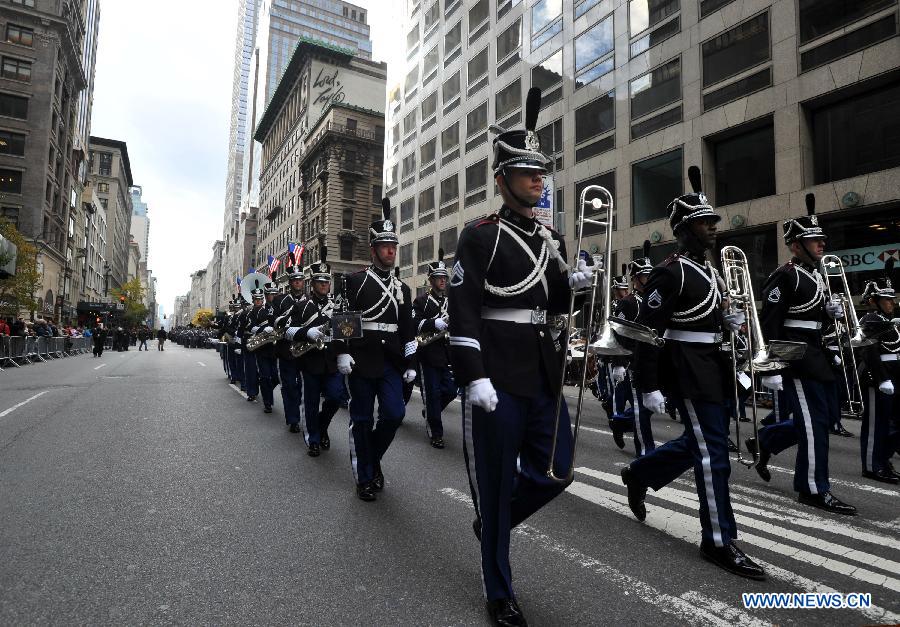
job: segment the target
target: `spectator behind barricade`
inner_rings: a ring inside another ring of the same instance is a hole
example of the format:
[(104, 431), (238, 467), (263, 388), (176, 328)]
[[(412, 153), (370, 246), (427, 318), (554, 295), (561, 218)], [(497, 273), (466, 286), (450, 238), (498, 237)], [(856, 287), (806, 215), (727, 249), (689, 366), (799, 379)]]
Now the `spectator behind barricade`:
[(11, 331), (10, 327), (5, 319), (0, 319), (0, 335), (4, 335), (7, 336), (11, 335)]
[(33, 325), (34, 335), (41, 337), (47, 337), (51, 336), (51, 332), (45, 319), (37, 319)]
[(91, 329), (89, 328), (84, 328), (83, 331), (83, 337), (92, 337), (93, 333)]
[(17, 317), (10, 326), (11, 330), (11, 335), (16, 336), (25, 336), (25, 325), (24, 321), (21, 317)]

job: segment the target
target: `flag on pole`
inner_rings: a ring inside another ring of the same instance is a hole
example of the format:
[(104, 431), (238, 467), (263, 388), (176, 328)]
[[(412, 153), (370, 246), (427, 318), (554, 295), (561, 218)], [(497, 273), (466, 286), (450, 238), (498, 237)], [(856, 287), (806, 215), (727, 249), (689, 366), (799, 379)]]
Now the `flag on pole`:
[(280, 260), (272, 255), (268, 256), (269, 271), (270, 275), (274, 275), (277, 269), (280, 264)]
[(241, 284), (241, 277), (236, 277), (236, 283), (239, 288)]

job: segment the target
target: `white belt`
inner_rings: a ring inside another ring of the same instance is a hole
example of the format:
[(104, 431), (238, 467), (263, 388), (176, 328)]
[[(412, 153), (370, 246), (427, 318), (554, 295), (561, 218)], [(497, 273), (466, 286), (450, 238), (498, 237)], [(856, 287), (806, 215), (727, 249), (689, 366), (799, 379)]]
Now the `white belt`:
[(481, 314), (482, 319), (504, 321), (522, 324), (546, 324), (546, 311), (541, 309), (498, 308), (482, 307)]
[(886, 354), (880, 354), (880, 361), (886, 362), (889, 361), (896, 361), (900, 360), (900, 354), (896, 353), (890, 353)]
[(362, 322), (361, 326), (363, 330), (378, 331), (393, 332), (397, 332), (399, 328), (397, 324), (390, 323), (370, 322)]
[(677, 341), (710, 344), (721, 342), (723, 338), (721, 333), (693, 331), (668, 329), (663, 333), (663, 338)]
[(822, 327), (822, 322), (814, 321), (791, 319), (784, 319), (784, 327), (809, 329), (812, 330), (820, 330)]

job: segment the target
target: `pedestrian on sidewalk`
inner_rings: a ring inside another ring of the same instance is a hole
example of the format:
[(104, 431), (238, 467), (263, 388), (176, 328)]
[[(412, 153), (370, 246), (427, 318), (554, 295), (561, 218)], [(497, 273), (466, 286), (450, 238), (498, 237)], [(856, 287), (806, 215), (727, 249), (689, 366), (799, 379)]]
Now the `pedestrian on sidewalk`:
[(148, 351), (147, 341), (150, 335), (150, 330), (146, 327), (141, 327), (138, 332), (139, 348), (139, 353), (141, 350)]
[(158, 350), (163, 352), (164, 348), (164, 344), (167, 338), (167, 332), (162, 327), (157, 333), (156, 337), (158, 341)]
[(94, 330), (92, 334), (93, 342), (93, 355), (96, 357), (101, 357), (107, 337), (107, 331), (99, 324)]

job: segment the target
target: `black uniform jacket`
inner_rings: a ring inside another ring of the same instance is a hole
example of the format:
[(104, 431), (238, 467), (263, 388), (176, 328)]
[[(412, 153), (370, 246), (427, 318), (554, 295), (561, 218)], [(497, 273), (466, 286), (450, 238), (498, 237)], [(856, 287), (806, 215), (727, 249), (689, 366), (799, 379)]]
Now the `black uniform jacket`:
[(377, 378), (382, 376), (388, 363), (402, 374), (411, 366), (410, 356), (415, 352), (415, 331), (413, 326), (411, 293), (407, 285), (395, 278), (392, 271), (383, 271), (373, 266), (350, 275), (346, 280), (347, 302), (350, 311), (361, 312), (364, 327), (367, 323), (378, 323), (397, 325), (397, 331), (363, 329), (363, 338), (346, 341), (343, 347), (336, 345), (338, 353), (348, 352), (354, 360), (353, 372), (367, 378)]
[[(549, 241), (542, 237), (537, 219), (526, 218), (504, 206), (501, 211), (465, 228), (459, 238), (452, 278), (449, 284), (450, 352), (455, 381), (462, 386), (481, 378), (490, 378), (495, 388), (514, 395), (535, 398), (545, 389), (554, 395), (559, 393), (564, 354), (554, 339), (547, 324), (528, 324), (482, 318), (482, 308), (544, 310), (550, 315), (568, 313), (570, 291), (567, 275), (549, 249), (554, 246), (563, 259), (567, 258), (563, 239), (556, 232), (546, 231)], [(503, 290), (519, 285), (517, 290)]]
[[(900, 387), (900, 361), (894, 359), (882, 362), (881, 355), (900, 354), (900, 333), (897, 326), (889, 327), (889, 319), (880, 312), (871, 311), (860, 319), (860, 325), (865, 335), (872, 337), (877, 337), (878, 341), (861, 349), (861, 354), (866, 367), (866, 382), (877, 387), (882, 381), (891, 380), (896, 388)], [(871, 332), (873, 328), (878, 330), (877, 335)]]
[(636, 341), (632, 361), (638, 389), (645, 393), (661, 389), (666, 396), (710, 402), (723, 402), (726, 382), (730, 387), (733, 377), (728, 372), (729, 364), (721, 349), (723, 322), (721, 306), (722, 300), (722, 288), (720, 276), (704, 259), (682, 252), (672, 255), (652, 270), (644, 290), (644, 297), (639, 310), (637, 322), (655, 329), (661, 337), (666, 330), (702, 332), (716, 334), (718, 340), (710, 344), (667, 339), (662, 347)]
[(234, 332), (234, 336), (239, 339), (237, 343), (243, 345), (244, 340), (249, 336), (249, 330), (245, 335), (244, 330), (247, 316), (251, 308), (246, 306), (238, 312), (237, 312), (233, 318)]
[[(296, 305), (305, 301), (306, 296), (301, 293), (296, 293), (290, 292), (279, 297), (275, 308), (275, 320), (273, 327), (279, 329), (287, 327), (291, 324), (291, 315)], [(289, 350), (291, 342), (285, 339), (280, 339), (275, 344), (274, 352), (279, 359), (294, 359)], [(277, 301), (273, 299), (273, 304)], [(294, 326), (298, 326), (295, 322)]]
[[(248, 316), (251, 335), (257, 334), (263, 331), (265, 327), (274, 325), (275, 315), (275, 310), (271, 303), (265, 303), (261, 308), (253, 308), (250, 315)], [(274, 356), (274, 345), (268, 344), (258, 349), (253, 353), (258, 356), (270, 357)]]
[[(765, 339), (802, 342), (808, 345), (804, 358), (790, 363), (789, 368), (778, 372), (802, 378), (807, 378), (823, 382), (831, 382), (835, 380), (831, 363), (833, 359), (824, 346), (824, 330), (831, 322), (824, 309), (824, 284), (817, 270), (795, 259), (774, 271), (768, 278), (762, 292), (762, 310), (760, 316), (760, 325)], [(819, 323), (819, 330), (785, 326), (785, 320), (798, 320)]]
[[(307, 332), (312, 328), (326, 325), (330, 327), (321, 331), (327, 336), (331, 334), (330, 324), (334, 308), (334, 302), (328, 294), (322, 298), (313, 294), (308, 298), (303, 300), (302, 306), (298, 305), (299, 313), (298, 317), (300, 329), (294, 336), (294, 342), (301, 341), (305, 343), (309, 342)], [(300, 358), (303, 362), (303, 370), (312, 375), (332, 374), (337, 372), (336, 363), (337, 351), (331, 342), (327, 342), (322, 350), (312, 349)], [(337, 344), (337, 348), (342, 348), (342, 344)]]
[[(416, 298), (413, 303), (413, 317), (417, 335), (428, 335), (436, 333), (435, 320), (447, 313), (449, 303), (446, 297), (430, 291)], [(416, 363), (436, 368), (448, 368), (450, 363), (449, 352), (449, 334), (443, 338), (434, 341), (427, 345), (418, 347), (415, 356)]]
[[(633, 322), (636, 321), (639, 313), (641, 297), (634, 293), (629, 293), (626, 297), (615, 301), (612, 307), (612, 316)], [(613, 356), (608, 359), (613, 366), (619, 366), (626, 367), (632, 362), (632, 355), (626, 355), (624, 356)], [(619, 344), (633, 352), (636, 341), (625, 337), (617, 336), (617, 340)]]

